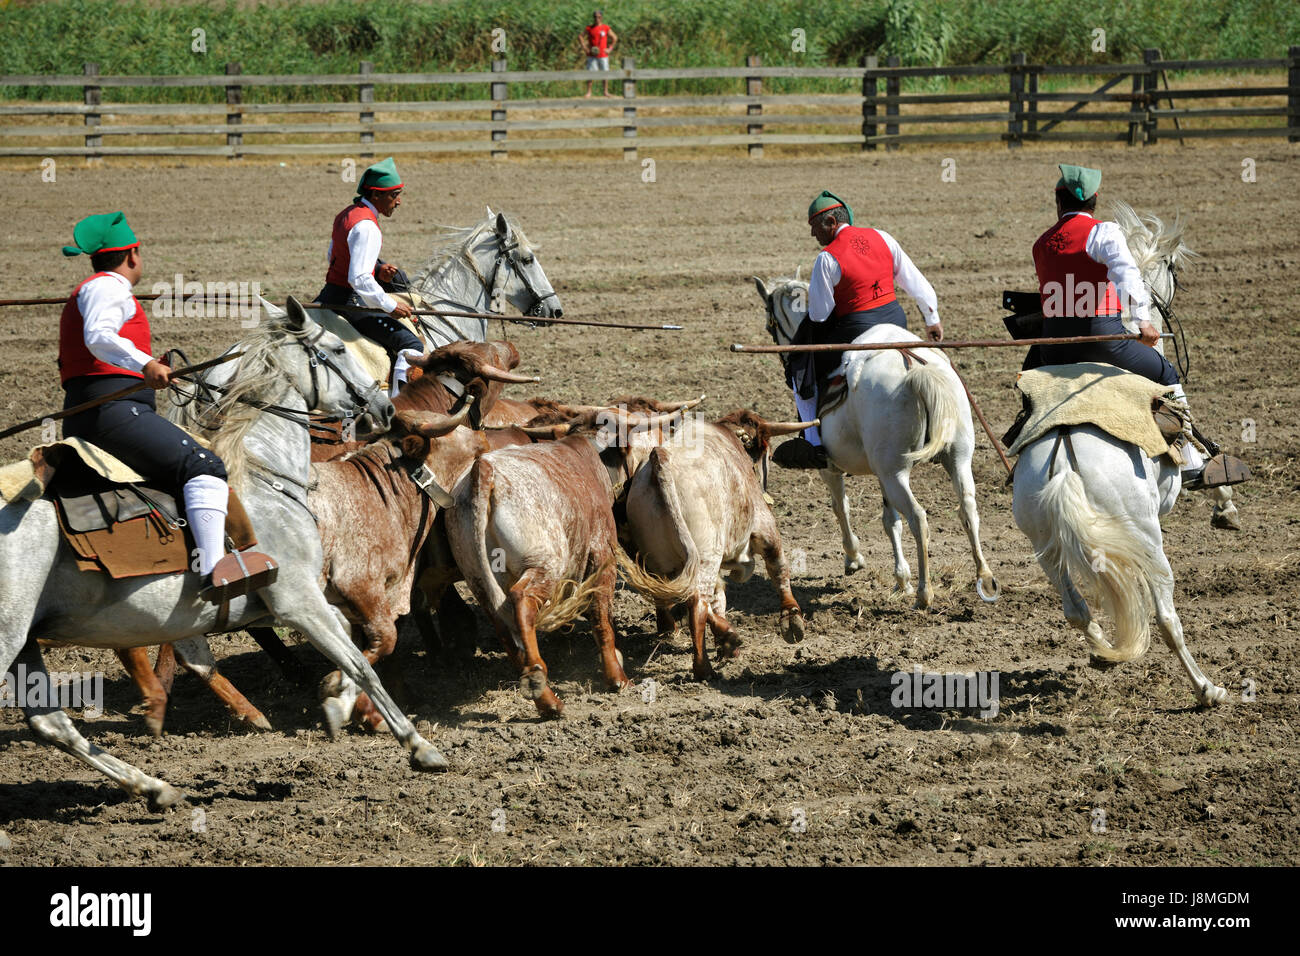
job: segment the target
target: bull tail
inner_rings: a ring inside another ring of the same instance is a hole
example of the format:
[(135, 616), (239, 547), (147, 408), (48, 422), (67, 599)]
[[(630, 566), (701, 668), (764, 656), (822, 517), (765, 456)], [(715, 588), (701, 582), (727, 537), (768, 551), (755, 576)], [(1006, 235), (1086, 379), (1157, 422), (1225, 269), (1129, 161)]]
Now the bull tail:
[(939, 365), (933, 363), (923, 365), (917, 364), (904, 375), (903, 384), (919, 402), (927, 417), (926, 432), (928, 436), (919, 449), (905, 454), (905, 459), (912, 465), (927, 461), (946, 449), (956, 436), (961, 412), (961, 407), (954, 392), (951, 379)]
[(534, 628), (538, 633), (557, 630), (575, 622), (599, 594), (602, 578), (610, 571), (613, 561), (608, 559), (592, 574), (581, 581), (566, 580), (561, 583), (552, 596), (539, 610), (534, 622)]
[(448, 515), (449, 528), (453, 521), (463, 530), (466, 523), (472, 521), (472, 542), (463, 550), (477, 561), (477, 567), (462, 568), (467, 576), (479, 579), (484, 594), (490, 606), (486, 609), (500, 620), (507, 605), (507, 596), (498, 582), (488, 550), (488, 524), (491, 513), (491, 500), (494, 481), (493, 469), (489, 462), (480, 457), (471, 468), (469, 495), (467, 517), (462, 510), (460, 516), (456, 516), (457, 508), (450, 509)]
[(676, 485), (673, 479), (668, 454), (663, 448), (654, 448), (648, 462), (650, 479), (667, 513), (667, 520), (659, 533), (670, 534), (675, 538), (684, 556), (681, 570), (671, 579), (650, 573), (620, 548), (618, 554), (618, 561), (625, 578), (633, 588), (647, 597), (659, 603), (676, 604), (683, 602), (696, 592), (700, 565), (699, 555), (692, 536), (684, 518)]

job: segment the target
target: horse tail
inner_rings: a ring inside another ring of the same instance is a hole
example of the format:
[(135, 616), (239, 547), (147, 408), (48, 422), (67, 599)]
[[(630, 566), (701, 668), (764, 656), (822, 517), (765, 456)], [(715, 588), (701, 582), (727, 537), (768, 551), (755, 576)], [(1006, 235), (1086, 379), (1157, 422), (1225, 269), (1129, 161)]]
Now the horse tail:
[(1116, 637), (1110, 645), (1088, 637), (1093, 654), (1105, 660), (1117, 662), (1136, 660), (1147, 651), (1150, 641), (1150, 619), (1153, 609), (1150, 583), (1163, 576), (1133, 522), (1128, 516), (1099, 511), (1089, 499), (1080, 474), (1068, 467), (1049, 479), (1037, 498), (1045, 512), (1050, 530), (1049, 542), (1036, 556), (1044, 566), (1053, 568), (1059, 578), (1067, 576), (1086, 594), (1096, 596), (1102, 609), (1114, 623)]
[(654, 448), (649, 459), (649, 476), (667, 512), (667, 519), (661, 526), (659, 533), (673, 534), (685, 553), (682, 569), (675, 577), (666, 578), (653, 574), (636, 562), (620, 547), (617, 555), (619, 565), (626, 579), (635, 590), (657, 602), (676, 604), (686, 601), (696, 592), (700, 561), (692, 536), (683, 516), (679, 495), (671, 474), (667, 453), (663, 448)]
[(905, 454), (904, 459), (912, 465), (929, 460), (946, 449), (956, 436), (961, 412), (961, 407), (952, 389), (952, 380), (938, 364), (917, 364), (904, 375), (903, 384), (919, 402), (927, 417), (926, 428), (927, 438), (919, 449)]

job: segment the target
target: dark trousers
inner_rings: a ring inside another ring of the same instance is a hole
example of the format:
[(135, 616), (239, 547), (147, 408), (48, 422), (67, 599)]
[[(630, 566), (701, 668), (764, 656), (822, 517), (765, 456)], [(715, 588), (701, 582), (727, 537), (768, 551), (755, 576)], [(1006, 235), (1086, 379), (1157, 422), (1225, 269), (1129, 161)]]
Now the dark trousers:
[[(404, 350), (424, 351), (424, 346), (414, 334), (397, 320), (376, 311), (372, 314), (340, 313), (359, 333), (381, 345), (393, 356)], [(349, 287), (326, 283), (316, 298), (315, 302), (325, 307), (340, 306), (350, 306), (365, 307), (353, 290)], [(405, 273), (399, 270), (392, 283), (379, 282), (381, 288), (388, 293), (405, 291), (410, 287)]]
[[(212, 451), (204, 448), (179, 427), (157, 414), (155, 393), (150, 388), (64, 419), (63, 432), (66, 437), (80, 437), (102, 448), (166, 491), (176, 495), (191, 478), (205, 475), (227, 480), (225, 465)], [(65, 409), (83, 403), (141, 381), (133, 376), (81, 376), (65, 383)]]
[[(874, 309), (833, 317), (820, 324), (805, 318), (796, 335), (794, 344), (819, 344), (850, 343), (864, 332), (877, 325), (888, 324), (907, 329), (906, 314), (900, 303), (896, 300)], [(817, 383), (832, 375), (839, 365), (843, 355), (842, 351), (796, 354), (792, 356), (788, 366), (788, 378), (802, 398), (812, 398)]]
[[(1033, 346), (1025, 360), (1024, 369), (1035, 368), (1045, 365), (1069, 364), (1083, 362), (1107, 363), (1144, 377), (1163, 385), (1179, 385), (1178, 373), (1171, 363), (1153, 348), (1135, 340), (1064, 345)], [(1044, 317), (1043, 337), (1121, 334), (1127, 332), (1120, 316), (1083, 318)]]

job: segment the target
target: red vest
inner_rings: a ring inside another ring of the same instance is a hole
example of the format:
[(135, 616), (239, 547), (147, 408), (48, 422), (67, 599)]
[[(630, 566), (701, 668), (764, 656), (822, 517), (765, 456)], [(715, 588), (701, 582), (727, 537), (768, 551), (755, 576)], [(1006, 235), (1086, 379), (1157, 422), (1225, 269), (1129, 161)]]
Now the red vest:
[(332, 234), (331, 256), (326, 276), (326, 283), (349, 288), (350, 252), (347, 241), (348, 234), (359, 221), (368, 220), (378, 225), (377, 215), (370, 207), (361, 202), (351, 204), (337, 215), (333, 223)]
[(842, 316), (875, 308), (895, 301), (893, 256), (889, 246), (876, 230), (864, 227), (844, 226), (824, 249), (833, 256), (841, 269), (841, 279), (834, 288), (835, 316)]
[[(78, 305), (78, 295), (83, 286), (93, 279), (111, 274), (106, 272), (99, 272), (80, 283), (73, 292), (64, 307), (61, 315), (58, 365), (62, 384), (80, 376), (124, 375), (143, 378), (141, 373), (108, 364), (95, 357), (85, 343), (84, 319)], [(121, 326), (119, 334), (145, 353), (152, 354), (150, 325), (146, 313), (139, 301), (132, 297), (136, 312)]]
[(1064, 216), (1037, 240), (1033, 247), (1033, 257), (1045, 316), (1079, 318), (1116, 315), (1120, 313), (1118, 294), (1113, 284), (1108, 281), (1107, 267), (1088, 256), (1085, 250), (1088, 234), (1100, 221), (1084, 213)]

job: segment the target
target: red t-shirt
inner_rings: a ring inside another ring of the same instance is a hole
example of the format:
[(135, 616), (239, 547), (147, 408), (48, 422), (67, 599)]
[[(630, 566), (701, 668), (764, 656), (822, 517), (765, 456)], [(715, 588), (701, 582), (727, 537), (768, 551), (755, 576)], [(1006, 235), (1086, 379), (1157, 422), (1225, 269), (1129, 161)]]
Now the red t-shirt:
[[(610, 29), (605, 23), (597, 25), (585, 27), (589, 45), (588, 56), (606, 57), (608, 53), (608, 37)], [(593, 48), (599, 52), (592, 53)]]

